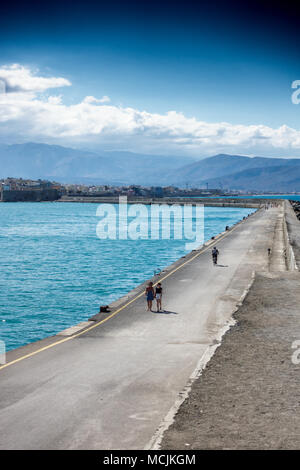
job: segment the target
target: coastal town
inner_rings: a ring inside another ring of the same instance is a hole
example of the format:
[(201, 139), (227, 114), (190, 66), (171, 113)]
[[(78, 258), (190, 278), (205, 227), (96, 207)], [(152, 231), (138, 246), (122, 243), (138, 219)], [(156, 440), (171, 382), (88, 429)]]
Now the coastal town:
[(109, 197), (116, 196), (139, 197), (153, 197), (157, 198), (164, 197), (195, 197), (220, 196), (223, 194), (221, 190), (215, 189), (208, 190), (196, 188), (190, 188), (182, 189), (172, 186), (160, 187), (133, 185), (116, 186), (108, 185), (65, 184), (53, 181), (39, 179), (35, 180), (19, 178), (5, 178), (0, 181), (1, 197), (1, 201), (40, 201), (55, 200), (59, 199), (63, 196), (80, 197)]
[[(5, 202), (30, 201), (34, 202), (60, 200), (62, 197), (81, 198), (87, 199), (93, 197), (111, 197), (126, 196), (129, 198), (137, 198), (192, 197), (200, 197), (245, 196), (255, 195), (258, 192), (252, 191), (241, 191), (243, 190), (228, 191), (211, 188), (179, 188), (175, 186), (152, 186), (130, 185), (115, 186), (113, 185), (90, 185), (70, 183), (63, 183), (42, 179), (35, 180), (31, 179), (15, 178), (9, 177), (0, 179), (0, 201)], [(264, 192), (260, 194), (268, 195), (270, 192)], [(297, 193), (293, 192), (292, 195)]]

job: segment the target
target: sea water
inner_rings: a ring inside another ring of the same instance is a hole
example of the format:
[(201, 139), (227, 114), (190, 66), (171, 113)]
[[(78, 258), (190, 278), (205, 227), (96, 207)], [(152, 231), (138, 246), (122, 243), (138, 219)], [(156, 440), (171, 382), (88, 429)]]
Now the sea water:
[[(96, 233), (96, 228), (100, 218), (96, 216), (97, 204), (87, 203), (0, 203), (0, 246), (1, 254), (0, 287), (0, 340), (5, 342), (6, 350), (10, 350), (54, 334), (72, 325), (88, 319), (99, 311), (99, 305), (109, 304), (153, 275), (154, 271), (161, 270), (188, 252), (185, 240), (170, 239), (152, 239), (123, 240), (99, 239)], [(254, 209), (205, 207), (205, 222), (204, 239), (209, 239), (254, 211)]]

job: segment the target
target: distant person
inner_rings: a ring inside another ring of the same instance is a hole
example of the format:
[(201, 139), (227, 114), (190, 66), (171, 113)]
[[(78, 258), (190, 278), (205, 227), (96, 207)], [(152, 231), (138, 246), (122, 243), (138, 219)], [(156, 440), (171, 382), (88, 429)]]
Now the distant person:
[(271, 254), (271, 248), (268, 248), (268, 256), (272, 255)]
[(153, 286), (153, 282), (149, 282), (148, 286), (146, 288), (145, 293), (147, 301), (148, 308), (147, 311), (152, 311), (152, 303), (154, 299), (155, 294)]
[(155, 291), (155, 297), (157, 305), (157, 312), (161, 311), (162, 309), (162, 294), (163, 290), (161, 284), (162, 283), (158, 283), (156, 288)]
[(212, 256), (213, 264), (216, 265), (217, 265), (217, 260), (219, 253), (218, 249), (215, 246), (212, 251)]

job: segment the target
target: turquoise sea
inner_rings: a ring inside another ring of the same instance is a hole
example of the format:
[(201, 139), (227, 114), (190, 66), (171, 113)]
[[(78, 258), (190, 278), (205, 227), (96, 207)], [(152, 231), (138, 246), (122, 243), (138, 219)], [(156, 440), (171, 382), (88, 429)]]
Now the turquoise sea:
[[(5, 341), (6, 351), (54, 334), (70, 326), (87, 319), (98, 312), (100, 304), (109, 304), (148, 278), (152, 276), (155, 270), (162, 269), (186, 253), (185, 240), (170, 239), (106, 240), (97, 238), (96, 229), (99, 219), (96, 215), (97, 205), (88, 203), (43, 203), (0, 203), (0, 241), (1, 259), (0, 282), (0, 340)], [(205, 208), (205, 241), (224, 230), (226, 225), (232, 225), (251, 213), (254, 209), (232, 208)]]

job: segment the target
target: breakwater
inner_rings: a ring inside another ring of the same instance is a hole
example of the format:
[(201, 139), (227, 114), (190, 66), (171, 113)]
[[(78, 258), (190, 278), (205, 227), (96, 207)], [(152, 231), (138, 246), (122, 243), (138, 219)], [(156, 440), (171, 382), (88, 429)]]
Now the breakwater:
[[(274, 240), (274, 231), (281, 229), (278, 223), (279, 208), (258, 211), (210, 242), (207, 246), (186, 255), (169, 271), (162, 272), (158, 278), (163, 284), (163, 312), (146, 312), (143, 288), (132, 298), (123, 299), (123, 304), (91, 321), (80, 331), (72, 331), (8, 352), (6, 365), (0, 367), (4, 391), (1, 396), (1, 423), (5, 431), (1, 437), (0, 448), (11, 449), (19, 448), (80, 449), (110, 448), (131, 449), (150, 448), (157, 436), (156, 430), (162, 430), (176, 408), (174, 404), (201, 371), (220, 342), (223, 334), (230, 327), (232, 314), (243, 300), (253, 280), (253, 272), (267, 270), (269, 261), (268, 249)], [(213, 265), (211, 259), (212, 244), (217, 244), (220, 254), (218, 266)], [(38, 211), (47, 208), (58, 211), (63, 208), (52, 205), (36, 205)], [(76, 208), (76, 212), (88, 209), (83, 203)], [(24, 433), (22, 424), (26, 420), (28, 432)], [(95, 285), (90, 287), (96, 288), (99, 281), (97, 276)], [(24, 385), (20, 393), (20, 380)], [(66, 204), (64, 210), (73, 208)], [(72, 250), (72, 256), (76, 255), (76, 250)], [(47, 427), (42, 425), (46, 419)], [(69, 291), (65, 287), (64, 295)]]
[[(132, 196), (127, 198), (126, 202), (129, 204), (144, 204), (148, 205), (155, 204), (165, 204), (170, 205), (174, 204), (183, 205), (188, 204), (209, 206), (210, 207), (226, 207), (249, 208), (258, 208), (262, 207), (269, 202), (280, 205), (282, 204), (281, 200), (274, 202), (274, 200), (270, 201), (266, 199), (253, 199), (219, 198), (201, 198), (163, 197), (161, 198), (133, 197)], [(119, 204), (119, 197), (116, 196), (110, 197), (76, 196), (77, 197), (64, 195), (57, 202), (69, 202), (92, 203), (102, 203)]]
[[(127, 294), (131, 289), (183, 256), (189, 251), (184, 245), (191, 240), (184, 238), (184, 230), (181, 239), (176, 239), (174, 230), (182, 221), (170, 222), (170, 239), (151, 239), (150, 221), (147, 239), (116, 239), (100, 239), (97, 235), (97, 228), (100, 218), (97, 214), (97, 204), (64, 204), (48, 203), (42, 204), (17, 202), (13, 204), (0, 204), (1, 225), (0, 230), (2, 261), (3, 268), (0, 274), (0, 282), (7, 287), (0, 292), (1, 315), (0, 320), (0, 339), (5, 340), (8, 350), (55, 333), (90, 317), (98, 312), (100, 304), (108, 304)], [(214, 207), (205, 209), (204, 237), (205, 241), (225, 230), (226, 225), (231, 227), (250, 213), (254, 209)], [(119, 227), (119, 216), (116, 205), (116, 226)]]
[(57, 189), (36, 189), (32, 190), (2, 190), (0, 194), (0, 202), (31, 202), (50, 201), (54, 201), (59, 199), (60, 195)]

